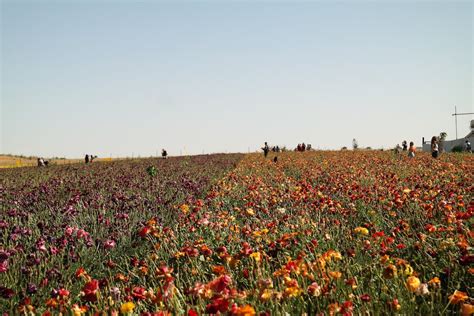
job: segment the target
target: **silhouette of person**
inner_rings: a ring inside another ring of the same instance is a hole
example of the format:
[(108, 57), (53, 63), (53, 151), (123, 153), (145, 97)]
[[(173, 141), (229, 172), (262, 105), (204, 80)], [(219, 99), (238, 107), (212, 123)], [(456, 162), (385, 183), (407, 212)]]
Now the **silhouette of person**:
[(264, 147), (262, 149), (264, 153), (264, 157), (266, 158), (270, 150), (269, 146), (268, 145), (266, 141), (264, 144)]

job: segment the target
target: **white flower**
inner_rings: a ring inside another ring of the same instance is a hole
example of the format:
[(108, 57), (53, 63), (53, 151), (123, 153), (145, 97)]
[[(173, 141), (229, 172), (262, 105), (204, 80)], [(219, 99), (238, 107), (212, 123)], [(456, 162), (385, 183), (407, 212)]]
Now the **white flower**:
[(422, 283), (417, 289), (415, 292), (416, 295), (422, 296), (426, 295), (430, 293), (428, 289), (428, 285), (426, 283)]

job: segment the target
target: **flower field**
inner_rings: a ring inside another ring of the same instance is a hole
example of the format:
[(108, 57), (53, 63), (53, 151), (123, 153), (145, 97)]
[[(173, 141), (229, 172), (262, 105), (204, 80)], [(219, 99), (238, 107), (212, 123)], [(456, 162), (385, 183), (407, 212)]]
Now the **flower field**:
[(216, 155), (179, 158), (127, 160), (104, 163), (0, 170), (0, 309), (9, 315), (25, 314), (118, 315), (190, 315), (213, 314), (246, 315), (337, 315), (380, 314), (427, 315), (452, 314), (470, 315), (474, 313), (474, 280), (473, 223), (474, 159), (472, 155), (444, 155), (437, 161), (422, 152), (413, 160), (387, 152), (367, 151), (317, 152), (281, 153), (276, 163), (262, 155)]

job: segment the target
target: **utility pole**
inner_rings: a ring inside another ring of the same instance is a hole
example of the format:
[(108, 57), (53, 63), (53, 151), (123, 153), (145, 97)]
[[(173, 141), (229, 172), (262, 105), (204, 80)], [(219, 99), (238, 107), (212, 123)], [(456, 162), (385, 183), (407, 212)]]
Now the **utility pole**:
[(457, 113), (457, 108), (455, 105), (455, 113), (451, 115), (455, 117), (455, 121), (456, 135), (456, 140), (458, 139), (457, 126), (457, 116), (462, 115), (474, 115), (474, 112), (468, 113)]

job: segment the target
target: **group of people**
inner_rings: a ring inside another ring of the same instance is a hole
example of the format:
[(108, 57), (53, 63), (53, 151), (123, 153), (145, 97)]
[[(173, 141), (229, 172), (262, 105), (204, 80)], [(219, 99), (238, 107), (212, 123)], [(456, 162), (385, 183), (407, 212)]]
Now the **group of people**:
[(85, 162), (86, 164), (94, 162), (92, 161), (98, 157), (96, 154), (95, 156), (91, 154), (92, 155), (86, 154), (85, 158)]
[[(431, 140), (431, 149), (432, 157), (434, 158), (438, 158), (440, 154), (439, 141), (440, 143), (439, 137), (435, 136), (433, 136)], [(469, 139), (466, 139), (464, 145), (464, 151), (470, 153), (472, 152), (472, 148)]]
[[(265, 142), (263, 147), (261, 148), (264, 154), (264, 157), (267, 157), (269, 152), (271, 151), (277, 153), (281, 152), (282, 150), (278, 145), (270, 147), (267, 142)], [(295, 149), (295, 151), (300, 152), (310, 151), (312, 147), (311, 148), (311, 144), (307, 144), (307, 146), (304, 142), (302, 143), (297, 145), (297, 146)], [(274, 159), (275, 163), (277, 160), (276, 156)], [(283, 147), (283, 152), (284, 150), (285, 152), (285, 147)]]
[(414, 144), (415, 143), (411, 141), (409, 144), (409, 147), (406, 140), (405, 139), (402, 143), (402, 148), (398, 143), (395, 148), (395, 153), (398, 154), (399, 154), (401, 150), (404, 152), (408, 152), (408, 157), (413, 158), (415, 157), (416, 148)]
[(46, 160), (45, 159), (40, 157), (40, 158), (37, 159), (37, 163), (38, 167), (48, 166), (49, 162), (50, 161)]
[(310, 151), (311, 149), (311, 144), (307, 144), (307, 146), (304, 142), (302, 143), (297, 145), (297, 148), (296, 146), (295, 151), (299, 152)]

